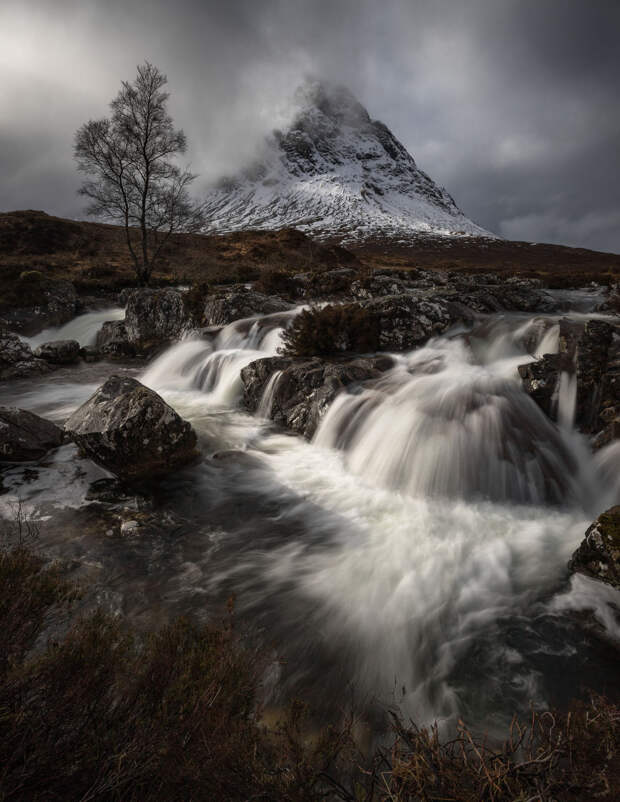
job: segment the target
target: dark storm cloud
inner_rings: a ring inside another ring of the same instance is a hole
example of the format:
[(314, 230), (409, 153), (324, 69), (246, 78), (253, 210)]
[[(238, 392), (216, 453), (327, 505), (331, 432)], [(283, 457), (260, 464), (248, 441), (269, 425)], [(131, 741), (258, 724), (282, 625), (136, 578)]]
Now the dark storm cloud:
[(80, 200), (74, 195), (79, 181), (71, 159), (72, 133), (85, 119), (104, 115), (123, 78), (133, 78), (136, 64), (147, 58), (169, 75), (172, 114), (189, 136), (191, 165), (205, 180), (233, 170), (250, 157), (265, 133), (288, 118), (287, 98), (307, 73), (348, 84), (373, 115), (387, 123), (429, 174), (449, 190), (466, 213), (484, 226), (507, 237), (549, 241), (620, 251), (620, 194), (617, 189), (620, 154), (620, 111), (618, 81), (620, 74), (620, 5), (614, 0), (424, 0), (420, 2), (401, 0), (180, 0), (174, 5), (162, 0), (4, 0), (0, 7), (0, 208), (39, 207), (61, 215), (81, 216)]

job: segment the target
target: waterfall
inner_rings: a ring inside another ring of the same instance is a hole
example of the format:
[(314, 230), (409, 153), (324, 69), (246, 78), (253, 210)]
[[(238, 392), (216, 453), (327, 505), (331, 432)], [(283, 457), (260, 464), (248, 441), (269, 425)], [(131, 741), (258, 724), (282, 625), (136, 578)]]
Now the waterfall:
[(57, 340), (77, 340), (81, 346), (91, 346), (95, 344), (97, 334), (104, 322), (124, 319), (126, 310), (116, 307), (106, 309), (85, 313), (76, 317), (64, 325), (45, 329), (33, 337), (22, 338), (33, 349), (46, 342)]
[(266, 386), (256, 413), (259, 418), (269, 418), (273, 404), (276, 387), (282, 373), (281, 369), (273, 373)]
[(172, 346), (153, 362), (141, 377), (141, 381), (159, 392), (199, 391), (205, 402), (214, 407), (235, 407), (239, 402), (243, 388), (240, 374), (243, 367), (260, 358), (276, 355), (279, 347), (282, 343), (281, 334), (285, 326), (299, 312), (295, 309), (288, 312), (249, 318), (236, 321), (222, 328), (212, 340), (190, 339)]
[(577, 499), (581, 492), (575, 481), (576, 457), (557, 429), (522, 390), (515, 378), (505, 378), (506, 367), (502, 359), (495, 365), (476, 365), (462, 340), (437, 340), (416, 351), (377, 381), (356, 394), (342, 393), (336, 400), (321, 423), (315, 438), (316, 445), (343, 449), (350, 469), (383, 487), (415, 496), (486, 499), (522, 503), (558, 503)]

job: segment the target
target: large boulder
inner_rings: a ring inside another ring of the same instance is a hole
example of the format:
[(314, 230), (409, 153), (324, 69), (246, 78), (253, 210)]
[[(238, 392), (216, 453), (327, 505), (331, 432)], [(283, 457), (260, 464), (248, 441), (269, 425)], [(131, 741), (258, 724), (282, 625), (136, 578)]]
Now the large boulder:
[(203, 322), (204, 326), (225, 326), (233, 321), (258, 315), (273, 314), (288, 311), (293, 306), (276, 296), (269, 296), (243, 286), (237, 286), (207, 298), (204, 309)]
[(112, 376), (66, 421), (65, 428), (82, 452), (124, 480), (135, 480), (165, 474), (197, 457), (195, 434), (190, 424), (182, 419), (159, 395), (133, 378)]
[(347, 386), (380, 377), (381, 373), (394, 365), (392, 359), (384, 356), (346, 360), (298, 359), (279, 357), (270, 357), (257, 360), (242, 369), (241, 376), (244, 387), (244, 402), (247, 409), (252, 412), (260, 411), (278, 424), (311, 439), (321, 419), (337, 395)]
[(0, 461), (17, 462), (39, 459), (51, 449), (60, 446), (63, 441), (63, 431), (53, 423), (28, 411), (15, 408), (0, 406)]
[(44, 361), (35, 357), (29, 345), (21, 340), (17, 335), (0, 326), (0, 380), (20, 378), (47, 372), (49, 368), (48, 364)]
[(80, 343), (74, 340), (58, 340), (44, 343), (34, 350), (34, 356), (47, 362), (58, 365), (63, 365), (74, 364), (80, 360)]
[(116, 358), (122, 358), (135, 356), (136, 352), (136, 348), (129, 340), (124, 321), (105, 321), (97, 333), (95, 347), (98, 353), (107, 357)]
[(190, 325), (182, 293), (173, 289), (142, 289), (131, 292), (128, 296), (124, 323), (128, 341), (139, 350), (146, 351), (152, 348), (172, 341), (179, 337)]
[(389, 351), (406, 351), (420, 346), (433, 336), (441, 334), (449, 327), (453, 320), (447, 302), (441, 298), (431, 299), (420, 299), (410, 294), (403, 293), (371, 299), (361, 305), (378, 320), (379, 332), (379, 349)]
[(620, 506), (615, 506), (600, 515), (596, 521), (589, 527), (581, 544), (574, 553), (569, 563), (569, 567), (571, 571), (582, 573), (609, 584), (620, 589)]

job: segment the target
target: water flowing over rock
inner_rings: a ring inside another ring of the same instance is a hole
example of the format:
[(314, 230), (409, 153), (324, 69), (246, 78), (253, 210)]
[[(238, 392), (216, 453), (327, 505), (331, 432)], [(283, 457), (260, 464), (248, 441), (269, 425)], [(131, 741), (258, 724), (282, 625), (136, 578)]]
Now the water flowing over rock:
[(523, 393), (514, 380), (472, 364), (471, 357), (460, 342), (443, 341), (411, 353), (377, 381), (368, 383), (360, 393), (340, 393), (323, 419), (315, 439), (317, 444), (343, 450), (352, 469), (382, 486), (417, 496), (436, 496), (506, 500), (519, 503), (559, 503), (568, 496), (578, 497), (580, 492), (575, 480), (576, 460), (557, 430)]
[(197, 457), (195, 434), (190, 424), (182, 419), (159, 395), (132, 378), (112, 376), (66, 421), (65, 429), (85, 454), (124, 480), (134, 480), (165, 474)]
[(45, 343), (37, 347), (34, 352), (34, 356), (56, 365), (65, 365), (74, 364), (80, 360), (80, 344), (74, 340), (58, 340)]
[(620, 433), (620, 327), (611, 322), (595, 319), (576, 321), (561, 319), (559, 323), (558, 354), (543, 354), (537, 361), (518, 367), (525, 390), (549, 417), (555, 420), (560, 412), (563, 388), (570, 387), (573, 394), (571, 420), (583, 433), (594, 435), (594, 447), (599, 448), (617, 438)]
[(620, 506), (615, 506), (600, 515), (597, 520), (589, 527), (582, 543), (573, 555), (569, 564), (570, 571), (583, 573), (620, 589)]
[(61, 445), (64, 438), (62, 430), (53, 423), (28, 411), (16, 408), (0, 407), (0, 461), (17, 462), (34, 460), (43, 457), (48, 451)]
[(554, 398), (559, 381), (561, 358), (559, 354), (546, 354), (536, 361), (528, 364), (519, 366), (518, 370), (523, 382), (523, 387), (525, 391), (538, 405), (548, 417), (555, 419), (555, 412), (553, 406)]
[[(253, 412), (268, 406), (269, 417), (277, 424), (303, 435), (308, 439), (312, 438), (320, 421), (338, 394), (346, 387), (378, 377), (394, 365), (390, 357), (359, 358), (351, 360), (327, 361), (316, 358), (308, 360), (273, 357), (256, 360), (241, 370), (241, 376), (244, 387), (244, 401), (246, 408)], [(263, 404), (266, 391), (270, 393), (269, 404)], [(276, 380), (270, 385), (270, 381), (277, 372)]]
[(258, 315), (266, 315), (288, 311), (292, 308), (290, 304), (275, 296), (268, 296), (245, 287), (235, 287), (234, 289), (228, 290), (208, 298), (204, 308), (204, 326), (224, 326), (236, 320), (252, 317)]
[(0, 380), (14, 379), (47, 372), (50, 368), (45, 361), (36, 358), (28, 344), (24, 342), (15, 334), (0, 325)]

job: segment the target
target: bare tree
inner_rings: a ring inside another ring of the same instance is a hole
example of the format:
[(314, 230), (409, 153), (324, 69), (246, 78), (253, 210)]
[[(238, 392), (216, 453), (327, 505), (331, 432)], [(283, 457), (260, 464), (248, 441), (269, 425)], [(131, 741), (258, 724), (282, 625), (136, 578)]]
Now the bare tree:
[(98, 120), (91, 120), (76, 131), (74, 154), (79, 170), (89, 176), (78, 192), (91, 200), (87, 213), (124, 226), (127, 245), (135, 266), (136, 275), (141, 285), (147, 285), (164, 247), (173, 233), (199, 231), (205, 223), (202, 207), (192, 202), (188, 188), (196, 176), (186, 169), (182, 170), (171, 159), (186, 152), (186, 137), (182, 130), (175, 130), (166, 106), (169, 94), (163, 90), (168, 79), (151, 63), (138, 66), (137, 77), (133, 83), (124, 81), (116, 98), (110, 103), (111, 117)]

